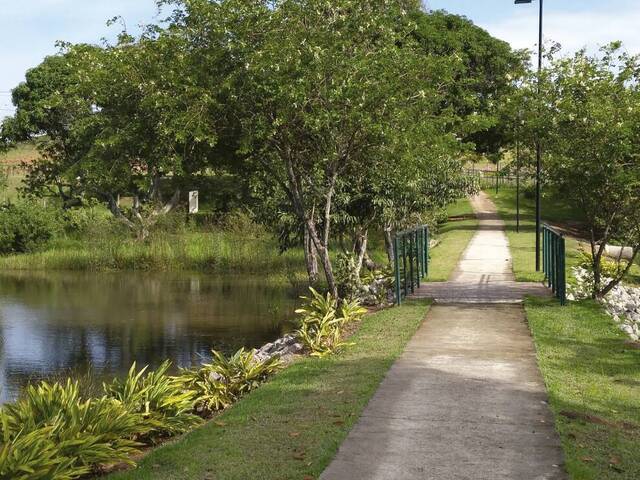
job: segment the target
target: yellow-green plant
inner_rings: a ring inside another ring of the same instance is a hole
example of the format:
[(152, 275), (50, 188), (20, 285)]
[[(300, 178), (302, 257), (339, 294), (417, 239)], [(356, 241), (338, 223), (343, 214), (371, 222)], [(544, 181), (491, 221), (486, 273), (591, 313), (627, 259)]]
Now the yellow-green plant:
[(124, 380), (115, 379), (111, 384), (104, 384), (104, 390), (108, 397), (118, 400), (131, 412), (142, 415), (148, 432), (140, 438), (146, 441), (152, 441), (158, 436), (169, 436), (182, 433), (201, 422), (201, 418), (193, 414), (195, 403), (195, 392), (184, 388), (184, 383), (177, 378), (167, 374), (171, 362), (165, 361), (156, 371), (148, 371), (146, 366), (137, 372), (135, 362)]
[(25, 478), (59, 479), (74, 478), (98, 469), (101, 465), (122, 462), (132, 463), (129, 457), (142, 445), (133, 439), (147, 429), (141, 416), (127, 410), (119, 401), (106, 397), (84, 400), (80, 397), (78, 383), (68, 380), (66, 384), (44, 382), (27, 387), (23, 396), (14, 403), (4, 405), (0, 411), (2, 445), (0, 447), (0, 478), (21, 478), (20, 475), (28, 474)]
[(277, 357), (261, 360), (256, 357), (253, 351), (248, 351), (242, 348), (229, 358), (219, 351), (212, 350), (212, 362), (195, 369), (183, 370), (180, 376), (184, 388), (195, 391), (196, 403), (196, 409), (201, 413), (211, 413), (226, 408), (239, 398), (257, 387), (281, 367), (281, 361)]
[(357, 300), (342, 303), (339, 309), (337, 300), (328, 292), (325, 297), (311, 287), (311, 297), (302, 297), (306, 302), (305, 306), (295, 311), (300, 317), (300, 325), (296, 333), (298, 337), (310, 352), (312, 356), (323, 357), (335, 352), (348, 344), (342, 341), (342, 329), (345, 324), (359, 319), (366, 313)]
[[(86, 466), (76, 466), (74, 458), (63, 456), (54, 439), (56, 427), (48, 426), (30, 432), (20, 431), (13, 435), (6, 435), (6, 431), (3, 430), (4, 437), (0, 446), (0, 479), (27, 480), (71, 480), (89, 473), (90, 469)], [(7, 412), (0, 412), (0, 421), (5, 422)]]

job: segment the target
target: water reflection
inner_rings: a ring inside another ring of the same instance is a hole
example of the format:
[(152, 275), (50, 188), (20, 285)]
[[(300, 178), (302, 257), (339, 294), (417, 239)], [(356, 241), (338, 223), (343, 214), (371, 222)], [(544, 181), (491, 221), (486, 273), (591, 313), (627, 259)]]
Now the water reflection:
[(285, 286), (271, 283), (257, 277), (122, 273), (113, 274), (59, 273), (1, 273), (0, 279), (0, 402), (14, 398), (19, 389), (30, 380), (47, 377), (69, 371), (80, 374), (90, 367), (98, 376), (111, 376), (125, 372), (132, 363), (156, 365), (168, 358), (181, 367), (201, 362), (212, 347), (225, 350), (233, 350), (241, 346), (254, 347), (276, 338), (289, 328), (297, 295)]

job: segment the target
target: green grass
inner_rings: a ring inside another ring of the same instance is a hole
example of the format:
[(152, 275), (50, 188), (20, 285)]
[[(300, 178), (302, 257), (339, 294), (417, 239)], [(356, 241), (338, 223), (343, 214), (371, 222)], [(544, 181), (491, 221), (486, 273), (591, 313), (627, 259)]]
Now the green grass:
[(447, 213), (451, 220), (441, 226), (438, 233), (438, 237), (440, 241), (439, 245), (431, 249), (428, 281), (445, 281), (449, 279), (466, 247), (476, 231), (478, 223), (470, 203), (469, 199), (463, 199), (449, 206)]
[[(486, 192), (495, 203), (499, 214), (506, 224), (506, 232), (510, 245), (513, 261), (513, 268), (517, 281), (542, 281), (544, 277), (543, 273), (535, 271), (535, 204), (533, 199), (521, 197), (521, 212), (520, 233), (516, 233), (516, 207), (515, 188), (502, 188), (497, 195), (493, 190)], [(543, 196), (541, 204), (542, 220), (556, 224), (575, 226), (581, 222), (582, 216), (578, 210), (572, 208), (555, 196)], [(574, 238), (566, 237), (566, 263), (568, 271), (580, 262), (580, 246), (584, 250), (588, 250), (588, 244), (580, 242)], [(640, 267), (633, 266), (625, 282), (632, 284), (640, 284)]]
[(640, 479), (640, 456), (637, 451), (640, 441), (640, 349), (627, 343), (627, 338), (597, 304), (592, 302), (572, 303), (566, 307), (561, 307), (554, 301), (530, 299), (526, 304), (527, 317), (536, 343), (538, 360), (548, 391), (552, 408), (556, 416), (556, 427), (560, 434), (566, 458), (566, 465), (572, 479), (578, 480)]
[(253, 235), (222, 231), (154, 235), (148, 242), (139, 242), (133, 239), (106, 235), (103, 239), (57, 239), (46, 251), (0, 257), (0, 269), (27, 270), (66, 270), (89, 271), (129, 270), (150, 270), (157, 271), (181, 269), (191, 271), (253, 273), (281, 273), (304, 270), (304, 261), (302, 249), (292, 249), (280, 255), (274, 238), (266, 234)]
[[(535, 271), (535, 204), (533, 199), (521, 197), (520, 233), (516, 233), (516, 207), (515, 188), (502, 188), (497, 195), (493, 190), (486, 192), (495, 203), (499, 214), (506, 223), (506, 232), (510, 245), (513, 261), (513, 267), (515, 275), (517, 281), (541, 281), (545, 278), (542, 273)], [(541, 208), (543, 221), (564, 224), (580, 221), (581, 216), (579, 212), (570, 208), (556, 198), (546, 196), (542, 198)], [(566, 241), (567, 258), (566, 260), (568, 269), (579, 262), (579, 244), (576, 240), (569, 238)]]
[(355, 344), (339, 355), (322, 359), (304, 358), (291, 366), (211, 422), (172, 443), (157, 449), (144, 458), (137, 469), (111, 475), (111, 480), (212, 479), (253, 479), (270, 480), (317, 478), (328, 464), (378, 386), (385, 374), (420, 324), (428, 309), (428, 302), (409, 301), (404, 305), (366, 316), (358, 331), (351, 339)]

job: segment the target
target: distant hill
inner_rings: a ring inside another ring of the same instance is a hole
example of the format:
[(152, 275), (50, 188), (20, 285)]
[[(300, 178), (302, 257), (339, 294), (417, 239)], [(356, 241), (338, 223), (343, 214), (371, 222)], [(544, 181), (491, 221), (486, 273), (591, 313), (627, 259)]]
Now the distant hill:
[(31, 142), (24, 143), (4, 154), (0, 153), (0, 165), (9, 166), (18, 166), (24, 162), (30, 163), (36, 160), (39, 156), (35, 143)]

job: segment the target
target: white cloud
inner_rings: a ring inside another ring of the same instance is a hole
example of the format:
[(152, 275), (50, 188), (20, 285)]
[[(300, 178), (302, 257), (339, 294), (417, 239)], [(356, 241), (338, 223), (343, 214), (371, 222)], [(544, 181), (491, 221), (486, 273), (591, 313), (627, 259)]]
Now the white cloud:
[[(631, 54), (640, 53), (640, 37), (638, 33), (640, 22), (640, 4), (636, 4), (624, 9), (589, 11), (581, 12), (555, 11), (544, 14), (544, 43), (551, 41), (561, 43), (564, 52), (572, 52), (584, 47), (594, 50), (601, 46), (617, 40), (623, 41), (626, 50)], [(538, 14), (531, 9), (522, 14), (516, 15), (491, 24), (482, 25), (493, 35), (509, 42), (516, 48), (535, 48), (538, 40)]]

